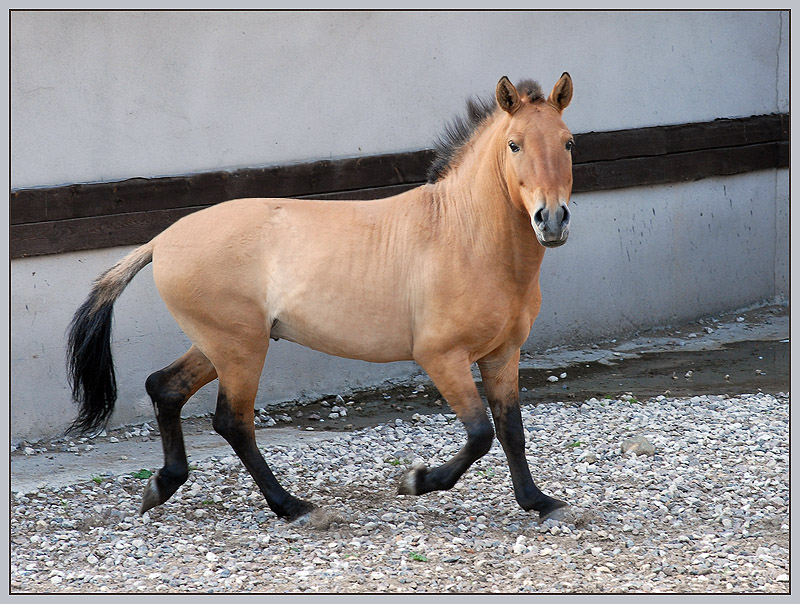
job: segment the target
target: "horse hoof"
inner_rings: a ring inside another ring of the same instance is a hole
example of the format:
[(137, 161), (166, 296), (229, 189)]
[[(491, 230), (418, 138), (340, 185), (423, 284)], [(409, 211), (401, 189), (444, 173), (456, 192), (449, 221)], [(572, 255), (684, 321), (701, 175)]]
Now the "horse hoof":
[(569, 518), (572, 513), (572, 508), (566, 502), (553, 498), (551, 498), (547, 506), (539, 511), (540, 523), (550, 520), (561, 522), (569, 522)]
[(403, 475), (398, 486), (398, 494), (403, 495), (418, 495), (422, 493), (421, 486), (428, 469), (424, 464), (418, 464), (414, 466)]
[(550, 527), (560, 524), (574, 525), (577, 528), (583, 528), (595, 522), (597, 516), (593, 511), (579, 507), (574, 507), (560, 501), (561, 506), (551, 509), (549, 513), (540, 516), (540, 524), (545, 524)]
[(293, 523), (307, 517), (316, 510), (318, 509), (316, 505), (310, 502), (300, 499), (292, 498), (292, 500), (282, 511), (277, 514), (288, 522)]
[(555, 509), (543, 516), (540, 515), (540, 523), (543, 523), (547, 521), (553, 521), (561, 523), (570, 523), (573, 515), (571, 509), (567, 506)]
[(153, 474), (149, 479), (144, 491), (142, 502), (139, 510), (139, 514), (142, 515), (149, 510), (163, 503), (163, 501), (160, 495), (157, 480), (157, 474)]
[(289, 522), (290, 526), (297, 527), (306, 527), (317, 529), (325, 530), (329, 528), (331, 524), (335, 522), (340, 523), (344, 520), (340, 515), (329, 512), (316, 506), (308, 512)]

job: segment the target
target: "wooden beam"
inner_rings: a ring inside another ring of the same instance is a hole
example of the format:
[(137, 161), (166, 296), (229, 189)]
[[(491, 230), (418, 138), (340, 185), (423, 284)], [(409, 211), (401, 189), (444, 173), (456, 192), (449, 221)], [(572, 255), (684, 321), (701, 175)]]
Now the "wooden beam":
[(160, 210), (165, 208), (204, 207), (229, 199), (248, 197), (305, 197), (336, 192), (423, 182), (433, 157), (432, 150), (312, 162), (299, 164), (193, 174), (183, 176), (146, 179), (138, 178), (117, 182), (79, 184), (49, 188), (20, 189), (11, 193), (10, 203), (11, 225), (18, 224)]
[[(137, 178), (124, 181), (14, 190), (10, 196), (10, 257), (16, 258), (143, 243), (184, 215), (228, 199), (244, 197), (300, 197), (322, 199), (372, 199), (396, 194), (423, 183), (434, 154), (431, 150), (265, 167), (149, 179)], [(780, 114), (698, 123), (576, 134), (573, 171), (575, 193), (691, 181), (714, 176), (723, 176), (752, 171), (789, 167), (789, 114)]]
[(573, 165), (573, 192), (578, 193), (641, 186), (694, 181), (714, 176), (725, 176), (754, 171), (789, 167), (789, 142), (770, 142), (753, 145), (700, 150), (654, 156), (632, 157), (608, 161), (597, 161)]

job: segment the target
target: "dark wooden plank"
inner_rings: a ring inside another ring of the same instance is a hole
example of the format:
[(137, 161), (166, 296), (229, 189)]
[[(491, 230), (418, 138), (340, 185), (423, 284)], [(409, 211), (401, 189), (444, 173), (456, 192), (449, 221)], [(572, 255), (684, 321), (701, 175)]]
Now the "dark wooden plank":
[[(15, 224), (208, 205), (239, 197), (304, 197), (335, 194), (344, 191), (423, 182), (433, 157), (431, 149), (420, 151), (277, 166), (148, 179), (138, 178), (118, 182), (77, 184), (61, 187), (24, 189), (12, 192), (10, 198), (10, 223)], [(789, 139), (789, 115), (782, 114), (699, 123), (580, 134), (576, 135), (575, 164), (662, 155), (672, 153)]]
[(308, 196), (302, 198), (325, 200), (359, 200), (380, 199), (396, 195), (416, 187), (425, 183), (413, 183), (383, 187), (377, 187), (371, 188)]
[(783, 132), (781, 114), (732, 119), (721, 119), (701, 124), (688, 124), (665, 127), (666, 153), (673, 153), (704, 149), (739, 146), (784, 140), (788, 140), (788, 131)]
[(681, 152), (789, 140), (788, 114), (774, 114), (769, 115), (730, 119), (721, 119), (710, 122), (693, 123), (670, 126), (646, 127), (626, 130), (584, 133), (575, 135), (576, 145), (574, 155), (574, 164), (649, 156), (655, 156)]
[(598, 132), (592, 132), (574, 135), (576, 145), (573, 154), (573, 164), (579, 164), (600, 161), (610, 161), (618, 159), (634, 157), (663, 155), (666, 151), (665, 133), (663, 127), (649, 127), (630, 130)]
[[(202, 199), (194, 203), (188, 203), (192, 177), (147, 179), (137, 178), (119, 182), (76, 184), (63, 187), (26, 189), (12, 191), (10, 199), (10, 224), (58, 220), (141, 211), (156, 210), (168, 208), (202, 204)], [(214, 175), (203, 175), (204, 179), (207, 180)]]
[[(188, 207), (62, 220), (14, 225), (10, 225), (10, 258), (17, 258), (119, 246), (140, 244), (149, 240), (180, 218), (209, 205), (195, 207)], [(419, 184), (406, 184), (310, 196), (314, 199), (340, 199), (363, 200), (387, 197), (409, 190)]]
[(334, 160), (325, 160), (301, 164), (195, 174), (185, 176), (147, 179), (137, 178), (118, 182), (79, 184), (63, 187), (24, 189), (12, 192), (10, 199), (10, 224), (70, 219), (130, 212), (156, 211), (161, 209), (211, 205), (230, 199), (245, 197), (303, 197), (386, 186), (418, 183), (424, 181), (428, 167), (432, 160), (432, 150)]
[[(628, 187), (692, 181), (712, 176), (721, 176), (766, 169), (785, 168), (789, 166), (789, 142), (779, 142), (674, 154), (662, 156), (620, 159), (612, 161), (590, 162), (574, 166), (574, 184), (573, 191), (577, 193)], [(10, 257), (14, 258), (143, 243), (162, 231), (180, 217), (201, 208), (195, 206), (171, 209), (15, 225), (10, 227)], [(415, 184), (406, 184), (314, 196), (323, 199), (369, 199), (389, 196), (412, 188)]]
[(201, 208), (183, 208), (53, 221), (10, 226), (10, 258), (16, 258), (137, 244), (144, 243), (169, 226), (181, 217)]
[(577, 193), (637, 186), (657, 185), (673, 182), (687, 182), (709, 177), (731, 175), (753, 171), (788, 167), (788, 142), (772, 142), (740, 147), (712, 149), (652, 157), (628, 158), (611, 161), (585, 163), (573, 166), (573, 192)]
[[(10, 245), (11, 258), (141, 243), (148, 240), (184, 214), (236, 197), (300, 197), (322, 199), (371, 199), (393, 195), (422, 184), (433, 155), (431, 150), (227, 172), (214, 172), (172, 178), (134, 179), (113, 183), (98, 183), (12, 191)], [(574, 166), (574, 192), (582, 192), (695, 180), (711, 176), (735, 174), (755, 170), (789, 167), (790, 115), (784, 114), (701, 123), (578, 135)]]
[(790, 141), (790, 114), (781, 114), (781, 140)]

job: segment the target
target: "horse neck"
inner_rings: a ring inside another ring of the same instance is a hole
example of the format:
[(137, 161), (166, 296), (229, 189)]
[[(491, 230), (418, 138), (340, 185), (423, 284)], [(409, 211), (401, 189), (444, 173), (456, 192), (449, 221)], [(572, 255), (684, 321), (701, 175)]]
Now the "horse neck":
[(505, 143), (498, 123), (488, 125), (478, 134), (461, 160), (436, 187), (434, 194), (441, 225), (449, 241), (461, 240), (471, 253), (495, 260), (499, 267), (513, 271), (516, 280), (527, 281), (538, 277), (538, 272), (545, 250), (537, 241), (528, 214), (517, 209), (511, 201), (505, 177)]

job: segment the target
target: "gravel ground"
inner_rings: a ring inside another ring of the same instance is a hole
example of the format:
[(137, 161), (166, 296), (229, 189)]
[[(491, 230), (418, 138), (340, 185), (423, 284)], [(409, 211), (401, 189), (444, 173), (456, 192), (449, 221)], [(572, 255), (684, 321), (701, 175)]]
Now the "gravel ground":
[[(442, 463), (464, 443), (465, 433), (452, 414), (417, 415), (410, 421), (396, 420), (308, 445), (261, 447), (269, 463), (286, 488), (325, 507), (329, 523), (290, 524), (275, 518), (236, 456), (213, 457), (193, 463), (190, 479), (169, 502), (140, 517), (137, 512), (146, 479), (130, 475), (108, 476), (64, 487), (10, 495), (11, 593), (119, 592), (410, 592), (454, 593), (547, 592), (789, 593), (789, 398), (786, 394), (637, 399), (631, 396), (575, 403), (553, 403), (523, 408), (528, 457), (538, 484), (548, 493), (572, 503), (574, 512), (563, 522), (539, 522), (515, 503), (505, 458), (498, 443), (466, 473), (453, 490), (416, 497), (395, 495), (399, 476), (414, 462)], [(634, 450), (623, 452), (635, 440)]]

